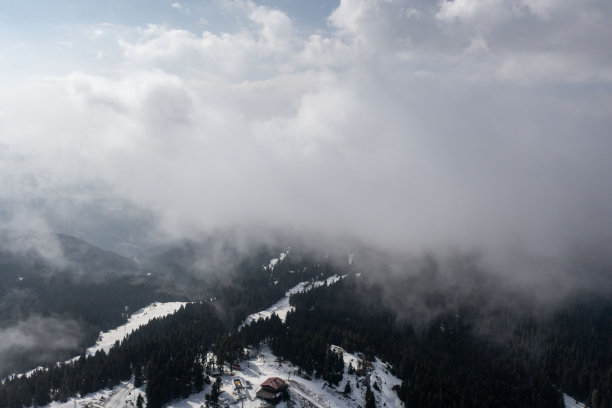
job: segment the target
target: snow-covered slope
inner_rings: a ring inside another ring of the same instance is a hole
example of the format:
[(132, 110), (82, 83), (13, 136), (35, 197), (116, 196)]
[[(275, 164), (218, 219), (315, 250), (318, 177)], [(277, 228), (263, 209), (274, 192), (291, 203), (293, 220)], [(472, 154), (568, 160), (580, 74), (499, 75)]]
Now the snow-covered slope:
[(132, 382), (123, 382), (112, 389), (105, 389), (77, 398), (70, 398), (66, 403), (53, 402), (46, 407), (61, 408), (103, 408), (128, 408), (132, 408), (136, 407), (137, 398), (141, 394), (144, 400), (145, 394), (145, 387), (135, 388)]
[[(222, 378), (222, 392), (219, 399), (222, 406), (240, 404), (241, 408), (259, 408), (263, 402), (255, 396), (260, 384), (270, 377), (278, 377), (288, 382), (291, 403), (282, 402), (276, 406), (282, 408), (291, 406), (295, 408), (352, 408), (363, 407), (365, 400), (365, 382), (371, 383), (378, 407), (403, 407), (392, 387), (402, 382), (391, 374), (387, 365), (377, 358), (372, 362), (366, 362), (358, 355), (348, 353), (336, 346), (331, 346), (335, 351), (342, 353), (345, 364), (344, 376), (338, 387), (331, 387), (321, 379), (311, 378), (301, 374), (299, 368), (287, 362), (280, 361), (266, 347), (258, 353), (251, 352), (251, 359), (241, 362), (241, 369), (232, 373), (228, 366)], [(91, 406), (112, 407), (134, 407), (136, 399), (140, 393), (144, 394), (144, 388), (135, 389), (132, 382), (125, 382), (111, 390), (105, 390), (90, 394), (81, 398), (74, 398), (65, 403), (50, 403), (49, 408), (66, 408)], [(89, 348), (87, 353), (94, 353), (99, 349), (109, 350), (116, 340), (121, 340), (127, 332), (133, 330), (153, 318), (169, 314), (177, 310), (182, 304), (177, 303), (172, 306), (168, 304), (155, 304), (136, 313), (127, 324), (102, 335), (96, 346)], [(250, 322), (276, 314), (283, 319), (292, 308), (289, 304), (289, 295), (339, 281), (342, 277), (335, 275), (325, 280), (312, 282), (302, 282), (286, 292), (284, 297), (268, 309), (249, 316), (241, 326)], [(168, 408), (199, 408), (206, 404), (206, 394), (211, 392), (211, 386), (207, 385), (202, 393), (192, 395), (187, 399), (167, 404)], [(243, 384), (252, 384), (239, 392), (234, 389), (233, 378), (240, 378)], [(361, 367), (364, 369), (348, 374), (349, 364), (356, 368)], [(352, 392), (346, 396), (343, 392), (348, 381)]]
[(283, 298), (267, 309), (250, 315), (241, 324), (238, 330), (254, 321), (269, 317), (275, 314), (284, 322), (288, 312), (292, 311), (293, 307), (289, 303), (289, 297), (294, 294), (301, 292), (306, 292), (314, 288), (327, 284), (332, 284), (343, 278), (337, 275), (333, 275), (325, 280), (312, 282), (301, 282), (286, 292)]
[(150, 305), (136, 312), (130, 317), (126, 323), (113, 330), (107, 332), (101, 333), (95, 345), (87, 349), (86, 354), (91, 355), (95, 354), (98, 350), (102, 350), (108, 352), (112, 347), (116, 341), (121, 341), (123, 338), (155, 318), (160, 318), (174, 313), (179, 310), (181, 306), (185, 306), (186, 302), (168, 302), (162, 303), (158, 302)]
[[(255, 397), (260, 384), (270, 377), (278, 377), (288, 382), (290, 396), (295, 408), (329, 408), (333, 407), (344, 408), (355, 408), (364, 406), (365, 396), (365, 388), (364, 383), (367, 375), (371, 384), (377, 383), (380, 391), (373, 390), (378, 407), (401, 407), (402, 403), (391, 388), (402, 382), (390, 373), (386, 365), (378, 359), (371, 364), (366, 375), (359, 377), (355, 374), (348, 374), (348, 362), (357, 367), (362, 360), (359, 356), (343, 352), (343, 356), (345, 363), (345, 374), (338, 387), (329, 387), (323, 380), (309, 378), (298, 373), (298, 368), (287, 362), (280, 362), (269, 350), (265, 349), (256, 357), (242, 363), (240, 371), (235, 371), (234, 375), (223, 376), (223, 385), (220, 400), (229, 405), (240, 403), (245, 408), (255, 408), (260, 406), (263, 401)], [(253, 388), (244, 390), (245, 400), (239, 400), (239, 395), (234, 393), (233, 378), (240, 378), (243, 384), (251, 383)], [(196, 407), (199, 401), (196, 397), (177, 404), (169, 404), (173, 408)], [(352, 393), (345, 396), (342, 392), (348, 380), (351, 384)], [(277, 407), (284, 408), (287, 403), (280, 403)]]
[[(222, 392), (218, 400), (222, 406), (239, 406), (243, 408), (259, 408), (263, 402), (255, 396), (261, 385), (268, 377), (278, 377), (288, 382), (292, 408), (356, 408), (364, 406), (365, 396), (365, 388), (364, 384), (367, 375), (372, 386), (376, 383), (380, 391), (372, 387), (378, 407), (398, 408), (404, 406), (391, 388), (402, 381), (390, 374), (388, 367), (378, 359), (368, 365), (365, 375), (349, 374), (347, 369), (349, 362), (356, 368), (363, 360), (357, 355), (343, 352), (343, 357), (346, 364), (344, 377), (338, 387), (329, 387), (322, 379), (312, 379), (298, 374), (298, 367), (286, 362), (280, 362), (269, 350), (264, 349), (256, 356), (241, 363), (241, 369), (222, 376)], [(131, 382), (125, 382), (111, 390), (105, 390), (90, 394), (81, 398), (74, 398), (65, 403), (51, 403), (48, 408), (68, 408), (89, 406), (95, 406), (121, 408), (126, 407), (133, 408), (139, 393), (144, 394), (144, 387), (136, 390)], [(199, 408), (206, 403), (206, 394), (210, 392), (211, 386), (207, 385), (202, 393), (192, 395), (186, 399), (169, 403), (167, 408)], [(240, 378), (243, 384), (252, 384), (251, 388), (245, 388), (239, 393), (234, 389), (233, 378)], [(342, 392), (347, 381), (351, 383), (351, 393), (345, 396)], [(284, 401), (277, 405), (278, 408), (285, 408), (290, 405)]]
[(563, 394), (563, 396), (565, 408), (585, 408), (586, 406), (582, 403), (578, 402), (573, 398), (567, 394)]
[[(97, 341), (93, 346), (89, 347), (86, 351), (87, 356), (95, 354), (98, 350), (108, 352), (117, 340), (122, 342), (123, 338), (155, 318), (160, 318), (174, 313), (180, 309), (187, 302), (156, 302), (139, 310), (131, 315), (126, 323), (114, 329), (107, 332), (101, 332)], [(17, 378), (23, 375), (28, 376), (37, 371), (45, 369), (42, 367), (38, 367), (23, 374), (16, 374)], [(74, 361), (80, 357), (77, 356), (67, 361)]]

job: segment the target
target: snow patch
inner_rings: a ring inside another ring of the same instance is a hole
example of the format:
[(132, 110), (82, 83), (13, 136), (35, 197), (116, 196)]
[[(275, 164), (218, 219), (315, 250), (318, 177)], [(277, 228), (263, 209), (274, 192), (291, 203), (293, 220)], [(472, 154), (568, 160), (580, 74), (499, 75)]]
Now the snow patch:
[(261, 319), (268, 318), (275, 314), (284, 322), (288, 313), (294, 309), (289, 303), (289, 297), (294, 294), (302, 292), (306, 292), (314, 288), (325, 285), (325, 284), (330, 285), (337, 282), (346, 276), (333, 275), (325, 280), (312, 282), (301, 282), (286, 292), (283, 298), (267, 309), (250, 315), (242, 322), (238, 329), (239, 330), (253, 322)]
[[(359, 396), (358, 400), (365, 401), (365, 392), (366, 388), (363, 384), (357, 389), (356, 384), (360, 379), (348, 374), (349, 363), (356, 371), (361, 367), (365, 367), (363, 370), (365, 371), (375, 397), (377, 407), (397, 407), (404, 406), (393, 389), (394, 386), (400, 385), (402, 381), (390, 373), (390, 368), (388, 364), (376, 357), (372, 363), (365, 360), (357, 354), (348, 353), (338, 346), (330, 346), (333, 351), (342, 353), (345, 366), (345, 374), (341, 383), (338, 389), (342, 391), (347, 381), (351, 381), (352, 397)], [(381, 391), (377, 391), (374, 387), (375, 383)]]
[(273, 271), (275, 266), (278, 264), (279, 260), (280, 259), (275, 258), (271, 260), (270, 261), (267, 267), (264, 267), (265, 271), (266, 270), (270, 269), (269, 270)]
[(566, 394), (563, 394), (563, 396), (564, 404), (565, 408), (586, 408), (585, 404), (579, 402), (570, 396)]
[(70, 398), (66, 403), (54, 402), (46, 406), (50, 408), (99, 407), (135, 407), (139, 394), (145, 398), (145, 387), (135, 388), (131, 382), (126, 381), (111, 389), (105, 389), (77, 398)]
[(280, 253), (278, 258), (271, 259), (268, 265), (264, 265), (262, 269), (267, 270), (273, 271), (275, 267), (287, 257), (290, 252), (290, 247), (289, 247), (286, 252), (284, 252)]
[(155, 318), (160, 318), (175, 313), (183, 306), (187, 304), (186, 302), (167, 302), (163, 303), (154, 303), (136, 312), (130, 317), (126, 323), (108, 332), (101, 333), (98, 340), (95, 345), (87, 349), (86, 355), (94, 355), (99, 349), (107, 353), (117, 341), (121, 342), (123, 338)]

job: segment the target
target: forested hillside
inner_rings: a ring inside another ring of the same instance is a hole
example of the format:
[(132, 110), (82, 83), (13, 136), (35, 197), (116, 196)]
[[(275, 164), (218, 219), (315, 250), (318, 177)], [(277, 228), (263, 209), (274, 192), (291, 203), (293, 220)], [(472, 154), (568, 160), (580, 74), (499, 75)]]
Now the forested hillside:
[[(559, 389), (595, 408), (611, 407), (612, 361), (609, 345), (612, 341), (612, 303), (609, 299), (580, 296), (552, 315), (538, 318), (517, 315), (509, 312), (483, 317), (479, 309), (482, 305), (473, 302), (462, 304), (433, 320), (425, 327), (414, 327), (409, 320), (399, 319), (394, 311), (384, 306), (381, 287), (364, 286), (357, 278), (350, 277), (335, 285), (292, 296), (290, 301), (297, 309), (288, 315), (284, 324), (277, 319), (259, 322), (241, 331), (245, 343), (267, 341), (275, 353), (299, 364), (306, 373), (329, 376), (329, 344), (337, 344), (349, 351), (362, 352), (371, 358), (376, 355), (391, 363), (397, 376), (403, 380), (397, 394), (410, 406), (429, 407), (534, 407), (557, 407), (562, 405)], [(496, 333), (490, 330), (483, 334), (480, 328), (483, 324), (506, 328)]]
[[(240, 347), (232, 339), (231, 333), (246, 316), (276, 301), (288, 289), (303, 280), (327, 277), (333, 270), (332, 265), (311, 261), (303, 261), (299, 255), (295, 255), (296, 262), (288, 258), (281, 262), (276, 262), (273, 268), (265, 267), (270, 261), (270, 254), (263, 254), (245, 259), (239, 262), (228, 278), (219, 276), (214, 279), (198, 278), (199, 296), (208, 300), (189, 304), (174, 315), (157, 320), (142, 328), (108, 353), (100, 352), (88, 357), (82, 355), (78, 360), (57, 366), (47, 364), (48, 369), (40, 370), (28, 377), (12, 378), (0, 386), (0, 406), (28, 406), (32, 401), (37, 405), (43, 405), (53, 399), (64, 400), (70, 396), (87, 393), (102, 388), (111, 386), (134, 375), (139, 381), (146, 379), (149, 406), (154, 407), (202, 388), (201, 366), (196, 363), (215, 344), (214, 352), (224, 360), (239, 358)], [(109, 296), (109, 300), (124, 304), (125, 288), (117, 288), (116, 292)], [(88, 310), (99, 310), (94, 305), (99, 294), (87, 300), (93, 302)], [(148, 291), (148, 296), (155, 296), (155, 286)]]
[[(0, 407), (28, 406), (33, 395), (36, 404), (41, 405), (52, 399), (64, 400), (71, 395), (82, 394), (129, 379), (146, 384), (148, 406), (157, 407), (201, 390), (208, 374), (216, 370), (205, 357), (210, 351), (218, 357), (217, 366), (240, 361), (244, 348), (267, 344), (275, 354), (298, 365), (304, 375), (322, 378), (332, 386), (340, 384), (345, 364), (329, 347), (336, 344), (349, 352), (361, 353), (370, 361), (376, 356), (389, 363), (393, 373), (403, 381), (395, 390), (407, 406), (432, 407), (562, 407), (561, 390), (597, 408), (610, 407), (612, 360), (608, 345), (612, 343), (612, 302), (603, 298), (580, 296), (553, 313), (539, 315), (500, 309), (489, 315), (483, 313), (485, 299), (466, 295), (447, 303), (440, 292), (434, 298), (448, 308), (424, 325), (421, 319), (412, 320), (387, 304), (384, 288), (345, 268), (289, 257), (272, 269), (262, 268), (248, 275), (246, 266), (236, 276), (241, 278), (236, 284), (218, 287), (218, 296), (211, 301), (190, 304), (173, 315), (154, 321), (114, 347), (108, 354), (103, 353), (36, 373), (29, 378), (13, 379), (0, 386)], [(297, 280), (328, 276), (333, 272), (348, 272), (343, 280), (291, 296), (290, 302), (295, 308), (283, 323), (277, 316), (255, 322), (237, 331), (238, 323), (249, 313), (273, 303)], [(401, 285), (406, 297), (417, 296), (425, 283), (417, 284), (420, 278), (410, 277), (412, 285)], [(363, 369), (350, 366), (349, 371)]]
[[(327, 273), (321, 268), (316, 268), (307, 261), (296, 264), (289, 260), (280, 263), (273, 269), (262, 269), (281, 251), (261, 246), (251, 252), (237, 252), (230, 243), (212, 239), (202, 242), (188, 242), (170, 243), (132, 259), (96, 247), (80, 239), (62, 234), (0, 230), (0, 332), (17, 333), (30, 340), (26, 342), (15, 342), (0, 348), (0, 378), (16, 373), (70, 358), (94, 343), (100, 331), (106, 331), (123, 323), (130, 314), (153, 302), (218, 300), (220, 310), (224, 310), (224, 319), (235, 323), (253, 311), (259, 310), (281, 296), (287, 288), (318, 273)], [(227, 261), (227, 265), (219, 263), (213, 271), (209, 264), (211, 254)]]

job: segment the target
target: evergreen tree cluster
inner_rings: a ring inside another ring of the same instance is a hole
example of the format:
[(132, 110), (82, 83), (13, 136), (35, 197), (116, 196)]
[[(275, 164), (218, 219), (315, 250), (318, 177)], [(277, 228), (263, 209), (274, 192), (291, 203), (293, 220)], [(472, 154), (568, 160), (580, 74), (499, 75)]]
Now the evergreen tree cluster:
[(263, 268), (264, 260), (269, 262), (271, 256), (269, 252), (265, 252), (262, 256), (245, 259), (237, 265), (231, 277), (232, 281), (229, 285), (226, 277), (211, 283), (211, 292), (215, 293), (220, 307), (224, 312), (224, 317), (230, 326), (237, 326), (250, 314), (267, 308), (279, 299), (283, 297), (286, 291), (301, 282), (325, 279), (339, 271), (328, 262), (317, 262), (307, 257), (294, 254), (277, 263), (273, 268)]
[(588, 300), (576, 300), (576, 301), (551, 318), (549, 323), (550, 329), (541, 335), (547, 345), (546, 352), (547, 356), (546, 360), (547, 368), (554, 382), (566, 392), (581, 401), (586, 401), (590, 408), (608, 408), (612, 406), (612, 304), (609, 300), (592, 298)]
[(155, 319), (132, 334), (121, 343), (117, 342), (108, 353), (100, 351), (91, 356), (82, 355), (78, 360), (37, 371), (28, 377), (11, 378), (0, 386), (0, 407), (23, 407), (33, 405), (38, 406), (47, 404), (52, 400), (66, 401), (70, 396), (83, 395), (107, 387), (112, 387), (134, 376), (135, 382), (146, 383), (147, 406), (154, 408), (163, 406), (167, 401), (188, 396), (191, 392), (203, 390), (204, 374), (203, 357), (225, 330), (214, 307), (206, 303), (187, 304), (175, 314), (159, 319)]
[(367, 356), (378, 356), (389, 362), (402, 382), (396, 389), (400, 398), (409, 406), (430, 407), (561, 407), (563, 403), (558, 389), (589, 403), (591, 407), (610, 407), (609, 398), (612, 382), (612, 360), (609, 345), (612, 339), (612, 303), (599, 300), (592, 307), (569, 305), (567, 310), (543, 321), (529, 318), (516, 322), (513, 315), (501, 313), (491, 317), (497, 326), (514, 327), (512, 336), (503, 340), (477, 335), (478, 302), (464, 307), (459, 312), (442, 314), (426, 327), (416, 328), (405, 321), (400, 321), (391, 309), (384, 307), (382, 290), (367, 285), (367, 291), (354, 276), (335, 284), (291, 296), (291, 304), (297, 308), (287, 315), (284, 325), (276, 316), (252, 324), (240, 333), (245, 344), (268, 343), (274, 353), (296, 363), (308, 374), (322, 377), (332, 384), (336, 384), (330, 361), (330, 345), (335, 344), (351, 352), (363, 352)]
[[(133, 376), (136, 386), (146, 384), (147, 407), (156, 408), (172, 400), (185, 397), (191, 393), (201, 391), (207, 378), (204, 357), (208, 351), (213, 351), (218, 358), (217, 366), (238, 361), (242, 358), (243, 345), (231, 331), (245, 317), (270, 305), (283, 296), (286, 290), (302, 281), (325, 278), (334, 272), (330, 265), (286, 259), (273, 269), (262, 269), (263, 259), (270, 261), (270, 254), (266, 252), (257, 257), (244, 259), (236, 267), (232, 280), (209, 281), (210, 286), (205, 293), (217, 293), (214, 303), (190, 303), (174, 314), (161, 319), (155, 319), (115, 345), (108, 353), (99, 352), (92, 356), (83, 355), (76, 361), (38, 371), (30, 377), (11, 378), (0, 385), (0, 407), (16, 407), (45, 404), (53, 400), (64, 401), (71, 396), (82, 395), (107, 387), (112, 387)], [(92, 288), (108, 294), (102, 308), (94, 306), (100, 294), (87, 299), (88, 290), (77, 293), (88, 285), (75, 286), (74, 307), (100, 314), (105, 321), (104, 326), (125, 321), (125, 307), (117, 308), (120, 304), (137, 305), (145, 300), (151, 302), (157, 291), (149, 287), (143, 295), (131, 295), (134, 288), (127, 283), (119, 279), (104, 283), (92, 283)], [(100, 311), (108, 301), (115, 304), (108, 312)], [(71, 288), (69, 280), (63, 287)], [(63, 303), (69, 300), (56, 300)]]

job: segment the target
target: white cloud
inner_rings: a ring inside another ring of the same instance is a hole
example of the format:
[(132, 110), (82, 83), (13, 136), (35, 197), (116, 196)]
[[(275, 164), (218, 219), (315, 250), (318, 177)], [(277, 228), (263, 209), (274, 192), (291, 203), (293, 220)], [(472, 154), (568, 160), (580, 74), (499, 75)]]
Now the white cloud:
[(436, 17), (442, 20), (469, 20), (482, 18), (493, 19), (508, 15), (512, 8), (510, 1), (498, 0), (441, 0), (440, 7)]
[(446, 21), (452, 21), (477, 22), (485, 24), (495, 24), (504, 19), (524, 17), (528, 14), (532, 14), (540, 18), (547, 19), (551, 14), (557, 10), (563, 9), (576, 1), (572, 0), (441, 0), (439, 9), (436, 15), (438, 19)]
[(178, 10), (181, 13), (186, 15), (190, 15), (191, 13), (191, 9), (185, 6), (178, 2), (173, 2), (172, 4), (171, 2), (171, 7)]
[(488, 51), (489, 49), (486, 39), (481, 36), (476, 36), (478, 37), (475, 37), (471, 40), (469, 45), (466, 50), (469, 53), (479, 53)]
[[(69, 190), (68, 185), (106, 186), (110, 194), (155, 213), (164, 231), (179, 234), (244, 224), (318, 231), (331, 235), (347, 235), (398, 248), (420, 248), (438, 245), (475, 246), (519, 239), (537, 247), (556, 246), (559, 237), (606, 228), (612, 213), (607, 187), (610, 113), (601, 107), (610, 105), (610, 52), (607, 47), (607, 8), (595, 0), (577, 14), (568, 1), (557, 9), (548, 2), (534, 3), (532, 12), (521, 1), (457, 0), (452, 2), (344, 0), (328, 19), (328, 31), (305, 32), (284, 12), (241, 0), (229, 4), (240, 23), (235, 31), (198, 33), (158, 24), (124, 30), (108, 27), (104, 39), (117, 38), (122, 53), (114, 63), (104, 47), (105, 69), (81, 69), (33, 88), (8, 93), (29, 103), (0, 100), (4, 112), (0, 142), (8, 145), (6, 162), (26, 173), (50, 172), (50, 182), (17, 196)], [(596, 209), (602, 217), (589, 218), (586, 209)], [(14, 196), (14, 191), (2, 187), (0, 197)]]
[(525, 84), (556, 82), (561, 81), (565, 83), (598, 83), (603, 82), (608, 83), (612, 81), (612, 69), (603, 68), (599, 69), (584, 64), (579, 55), (572, 55), (542, 52), (543, 53), (512, 53), (507, 55), (502, 61), (497, 73), (498, 77), (504, 80), (510, 80)]
[(164, 26), (150, 25), (141, 31), (141, 37), (137, 43), (121, 39), (120, 44), (126, 57), (140, 64), (162, 65), (164, 69), (188, 75), (187, 69), (223, 77), (238, 78), (258, 77), (262, 75), (273, 75), (288, 68), (287, 61), (295, 51), (296, 36), (292, 22), (283, 12), (246, 2), (238, 11), (242, 11), (248, 24), (241, 32), (216, 34), (205, 30), (200, 36), (181, 29), (170, 29)]

